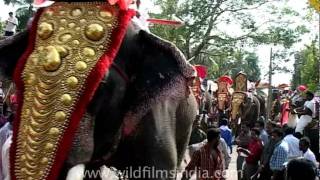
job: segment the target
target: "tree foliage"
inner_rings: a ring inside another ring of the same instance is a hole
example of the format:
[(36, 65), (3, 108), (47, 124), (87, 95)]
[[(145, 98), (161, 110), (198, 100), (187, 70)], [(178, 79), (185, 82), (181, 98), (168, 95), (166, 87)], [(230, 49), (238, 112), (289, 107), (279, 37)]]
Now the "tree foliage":
[[(227, 68), (234, 69), (242, 69), (249, 70), (245, 66), (249, 63), (242, 63), (244, 67), (238, 66), (232, 67), (233, 63), (239, 61), (244, 62), (246, 57), (251, 54), (248, 52), (244, 53), (243, 49), (247, 47), (255, 47), (263, 44), (282, 45), (287, 49), (300, 40), (300, 35), (308, 30), (303, 26), (294, 26), (290, 17), (299, 15), (299, 13), (294, 11), (289, 8), (280, 8), (273, 4), (276, 0), (203, 0), (156, 0), (156, 4), (160, 7), (162, 13), (150, 15), (157, 18), (174, 19), (179, 19), (186, 23), (184, 26), (179, 28), (159, 25), (154, 25), (151, 29), (152, 32), (176, 44), (184, 53), (188, 59), (192, 59), (192, 63), (207, 65), (211, 76), (216, 76), (224, 73)], [(264, 23), (259, 22), (259, 15), (264, 17), (260, 19), (266, 19)], [(258, 66), (255, 66), (255, 71), (258, 72)], [(215, 72), (217, 69), (222, 72)], [(249, 74), (253, 72), (245, 72)]]
[(317, 85), (319, 81), (319, 68), (318, 70), (319, 64), (319, 60), (318, 62), (319, 56), (317, 45), (315, 40), (310, 45), (306, 45), (304, 49), (299, 52), (296, 53), (295, 58), (294, 70), (293, 74), (292, 83), (293, 87), (297, 87), (298, 85), (303, 84), (307, 85), (308, 87), (311, 91), (315, 91), (317, 87)]

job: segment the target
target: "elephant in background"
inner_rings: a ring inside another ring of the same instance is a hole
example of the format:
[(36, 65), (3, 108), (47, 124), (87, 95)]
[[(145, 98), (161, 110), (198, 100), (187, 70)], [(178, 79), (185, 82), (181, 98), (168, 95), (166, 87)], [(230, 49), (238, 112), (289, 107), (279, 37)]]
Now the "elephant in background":
[[(155, 167), (156, 170), (176, 170), (182, 159), (188, 143), (193, 122), (196, 116), (197, 104), (194, 96), (189, 88), (190, 74), (193, 69), (186, 61), (181, 52), (172, 44), (138, 28), (135, 24), (130, 24), (124, 39), (112, 66), (105, 75), (94, 95), (86, 112), (80, 123), (67, 158), (63, 164), (58, 179), (65, 179), (70, 169), (76, 165), (83, 164), (87, 170), (97, 170), (103, 165), (115, 167), (120, 170), (125, 170), (128, 166), (137, 169), (142, 166)], [(28, 46), (29, 31), (25, 31), (0, 42), (0, 72), (7, 77), (12, 77), (19, 59)], [(127, 136), (122, 129), (132, 128), (134, 132)], [(148, 177), (144, 179), (169, 179), (160, 177), (155, 178)]]
[[(257, 121), (260, 115), (260, 102), (258, 98), (255, 95), (249, 96), (245, 93), (241, 92), (236, 92), (233, 94), (233, 98), (231, 104), (232, 107), (231, 112), (231, 120), (234, 131), (234, 132), (238, 132), (239, 129), (240, 131), (239, 125), (243, 124), (247, 124), (250, 128), (254, 127), (255, 122)], [(238, 120), (240, 119), (241, 120), (240, 124), (239, 124)]]

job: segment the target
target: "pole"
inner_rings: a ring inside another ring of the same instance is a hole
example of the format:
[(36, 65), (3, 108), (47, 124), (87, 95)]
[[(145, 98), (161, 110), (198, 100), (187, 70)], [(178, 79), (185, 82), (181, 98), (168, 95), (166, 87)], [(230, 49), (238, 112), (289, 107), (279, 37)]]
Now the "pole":
[[(318, 46), (319, 44), (318, 51), (318, 86), (316, 95), (318, 96), (318, 102), (320, 105), (320, 12), (318, 12), (319, 18), (318, 24), (319, 28), (318, 37), (319, 38), (318, 41)], [(320, 135), (320, 109), (319, 107), (318, 122), (318, 131), (319, 131), (318, 135)], [(317, 153), (320, 153), (320, 137), (319, 140), (319, 148)]]
[(267, 120), (271, 119), (271, 115), (272, 101), (272, 77), (273, 69), (272, 65), (273, 61), (273, 56), (272, 47), (270, 50), (270, 56), (269, 71), (269, 82), (268, 93), (267, 108)]

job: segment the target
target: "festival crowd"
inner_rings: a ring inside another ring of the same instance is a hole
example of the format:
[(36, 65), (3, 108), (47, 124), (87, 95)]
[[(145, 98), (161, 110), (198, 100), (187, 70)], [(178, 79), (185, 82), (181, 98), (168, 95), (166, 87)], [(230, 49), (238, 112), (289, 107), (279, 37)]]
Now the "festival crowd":
[(237, 155), (236, 163), (238, 174), (238, 180), (250, 180), (254, 179), (259, 180), (313, 180), (318, 178), (319, 160), (319, 135), (318, 120), (319, 102), (312, 92), (307, 90), (306, 86), (300, 86), (293, 92), (283, 90), (276, 93), (272, 109), (272, 117), (267, 120), (261, 115), (252, 128), (249, 124), (242, 124), (238, 134), (232, 131), (230, 119), (224, 117), (220, 117), (218, 125), (210, 125), (207, 129), (203, 126), (205, 118), (199, 118), (195, 121), (189, 145), (191, 160), (185, 169), (183, 179), (189, 179), (190, 171), (196, 169), (197, 179), (225, 179), (225, 176), (215, 172), (225, 172), (229, 165), (231, 158), (230, 154), (233, 153), (233, 147), (235, 147)]

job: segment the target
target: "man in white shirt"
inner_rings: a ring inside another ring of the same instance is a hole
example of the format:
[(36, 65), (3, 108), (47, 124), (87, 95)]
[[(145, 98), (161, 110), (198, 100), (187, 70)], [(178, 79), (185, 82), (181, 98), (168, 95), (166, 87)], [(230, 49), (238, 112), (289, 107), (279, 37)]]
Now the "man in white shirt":
[(295, 137), (294, 136), (294, 129), (289, 127), (286, 127), (284, 130), (285, 136), (283, 140), (283, 141), (287, 142), (289, 150), (288, 153), (288, 160), (292, 160), (293, 159), (301, 156), (301, 152), (299, 148), (299, 139)]
[(295, 131), (297, 133), (301, 135), (299, 136), (302, 136), (304, 128), (311, 122), (314, 114), (315, 114), (315, 110), (314, 106), (315, 104), (313, 100), (314, 96), (314, 95), (312, 92), (308, 91), (306, 93), (306, 97), (307, 101), (305, 103), (303, 108), (298, 108), (294, 110), (298, 115), (302, 115), (301, 116), (298, 121), (297, 124)]
[(317, 163), (316, 158), (314, 154), (310, 149), (309, 146), (310, 148), (310, 141), (308, 137), (304, 137), (302, 138), (301, 138), (299, 143), (299, 147), (302, 152), (302, 154), (303, 158), (304, 158), (311, 161), (315, 164), (316, 167), (318, 167), (318, 161)]
[(13, 15), (13, 12), (9, 12), (9, 18), (6, 20), (5, 25), (6, 25), (5, 28), (5, 32), (4, 36), (10, 36), (14, 35), (14, 34), (16, 30), (16, 25), (17, 27), (18, 23), (17, 17), (16, 19)]

